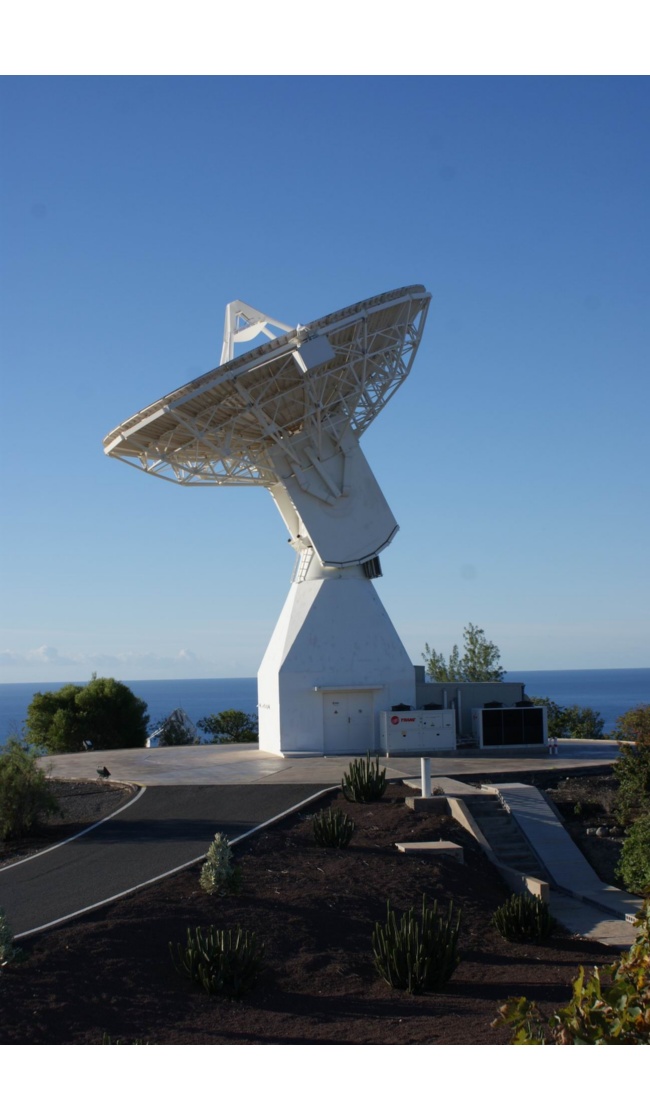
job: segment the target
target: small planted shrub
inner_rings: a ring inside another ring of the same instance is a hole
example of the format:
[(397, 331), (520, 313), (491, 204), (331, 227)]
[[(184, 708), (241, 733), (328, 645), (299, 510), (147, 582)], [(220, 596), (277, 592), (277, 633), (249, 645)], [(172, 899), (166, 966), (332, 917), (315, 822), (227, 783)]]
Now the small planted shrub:
[(423, 895), (421, 915), (416, 916), (413, 907), (398, 920), (388, 901), (386, 922), (376, 924), (372, 939), (372, 946), (377, 970), (390, 987), (405, 990), (411, 994), (440, 990), (449, 980), (461, 960), (457, 949), (461, 914), (454, 915), (451, 901), (446, 915), (438, 914), (437, 901), (430, 908)]
[(315, 841), (320, 847), (337, 848), (344, 848), (348, 846), (352, 837), (355, 827), (354, 823), (347, 814), (338, 809), (330, 810), (326, 813), (323, 809), (313, 820), (313, 830)]
[(630, 828), (622, 846), (621, 857), (616, 869), (617, 873), (628, 890), (640, 894), (650, 891), (650, 815), (643, 815)]
[(222, 833), (217, 833), (208, 850), (206, 861), (201, 868), (200, 879), (200, 885), (205, 892), (211, 894), (219, 894), (236, 893), (240, 886), (240, 870), (234, 865), (232, 853), (227, 837)]
[(507, 942), (541, 943), (549, 939), (556, 925), (547, 905), (544, 901), (527, 892), (523, 894), (514, 894), (493, 914), (492, 923)]
[(650, 910), (646, 901), (634, 924), (640, 928), (634, 944), (614, 965), (601, 969), (595, 968), (587, 979), (582, 966), (574, 983), (572, 998), (566, 1006), (555, 1011), (547, 1021), (543, 1019), (535, 1003), (523, 997), (513, 997), (501, 1008), (493, 1026), (509, 1025), (512, 1032), (511, 1043), (515, 1045), (629, 1045), (650, 1044)]
[(258, 947), (255, 934), (238, 929), (234, 930), (219, 930), (212, 926), (205, 928), (187, 929), (186, 946), (169, 944), (172, 960), (177, 970), (204, 988), (208, 994), (238, 999), (251, 989), (257, 981), (263, 966), (263, 947)]
[(371, 764), (369, 752), (365, 759), (356, 760), (351, 763), (342, 780), (342, 790), (347, 800), (354, 802), (367, 803), (380, 800), (386, 789), (387, 783), (385, 767), (380, 772), (378, 756)]

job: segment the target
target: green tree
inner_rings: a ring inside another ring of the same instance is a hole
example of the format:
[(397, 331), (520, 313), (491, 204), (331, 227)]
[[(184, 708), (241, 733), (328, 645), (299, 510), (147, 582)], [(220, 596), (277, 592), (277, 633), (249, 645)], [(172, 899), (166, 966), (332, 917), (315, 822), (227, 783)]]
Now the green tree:
[(567, 707), (562, 707), (547, 697), (538, 697), (530, 696), (529, 698), (536, 706), (547, 706), (548, 733), (551, 737), (581, 739), (601, 739), (603, 735), (604, 721), (598, 712), (589, 707), (582, 707), (575, 705)]
[(574, 705), (564, 709), (565, 724), (567, 729), (565, 737), (577, 739), (603, 739), (604, 719), (593, 708)]
[(5, 750), (0, 756), (0, 838), (7, 839), (27, 835), (35, 830), (43, 819), (59, 811), (59, 804), (48, 789), (46, 775), (37, 767), (35, 758), (15, 736), (8, 739)]
[(167, 746), (190, 745), (196, 743), (198, 739), (186, 714), (182, 709), (175, 709), (170, 715), (161, 720), (153, 721), (150, 727), (150, 735), (158, 731), (158, 746)]
[(622, 824), (629, 824), (640, 816), (650, 814), (650, 704), (646, 704), (630, 710), (618, 719), (614, 732), (619, 744), (619, 756), (614, 765), (614, 772), (619, 784), (616, 807), (617, 814)]
[(237, 710), (229, 709), (214, 715), (209, 715), (198, 721), (197, 726), (206, 733), (212, 736), (210, 742), (215, 743), (245, 743), (258, 741), (258, 723), (256, 717)]
[(548, 733), (549, 737), (565, 738), (566, 726), (564, 716), (566, 710), (547, 697), (543, 697), (529, 696), (528, 698), (535, 706), (545, 706), (547, 709), (547, 715)]
[(27, 743), (51, 753), (68, 753), (82, 751), (86, 742), (90, 742), (95, 750), (137, 748), (145, 746), (147, 730), (147, 704), (136, 696), (126, 685), (111, 678), (98, 678), (94, 673), (91, 681), (85, 686), (68, 684), (56, 692), (36, 693), (29, 707), (25, 726)]
[(467, 683), (503, 680), (505, 671), (500, 663), (500, 652), (497, 646), (486, 639), (484, 631), (470, 622), (463, 631), (464, 643), (464, 650), (461, 656), (457, 645), (454, 645), (448, 660), (440, 653), (426, 644), (422, 656), (425, 661), (425, 670), (431, 680), (444, 683), (461, 682)]

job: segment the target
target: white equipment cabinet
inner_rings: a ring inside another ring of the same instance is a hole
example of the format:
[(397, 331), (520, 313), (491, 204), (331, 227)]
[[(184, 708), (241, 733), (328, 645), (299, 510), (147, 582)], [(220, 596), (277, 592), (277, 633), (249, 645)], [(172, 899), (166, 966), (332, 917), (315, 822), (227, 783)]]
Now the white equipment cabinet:
[(383, 752), (389, 756), (401, 753), (416, 754), (429, 751), (452, 750), (456, 749), (456, 735), (455, 712), (452, 708), (443, 710), (425, 711), (420, 710), (399, 712), (389, 711), (380, 712), (380, 741)]

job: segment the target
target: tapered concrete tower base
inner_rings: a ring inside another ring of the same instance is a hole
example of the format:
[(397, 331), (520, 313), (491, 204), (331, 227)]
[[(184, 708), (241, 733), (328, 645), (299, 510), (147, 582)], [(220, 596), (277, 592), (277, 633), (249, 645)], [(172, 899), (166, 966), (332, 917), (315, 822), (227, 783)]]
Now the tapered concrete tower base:
[(379, 749), (379, 713), (399, 703), (415, 706), (415, 677), (413, 665), (373, 586), (358, 566), (293, 584), (259, 670), (258, 685), (260, 749), (284, 755), (365, 754)]

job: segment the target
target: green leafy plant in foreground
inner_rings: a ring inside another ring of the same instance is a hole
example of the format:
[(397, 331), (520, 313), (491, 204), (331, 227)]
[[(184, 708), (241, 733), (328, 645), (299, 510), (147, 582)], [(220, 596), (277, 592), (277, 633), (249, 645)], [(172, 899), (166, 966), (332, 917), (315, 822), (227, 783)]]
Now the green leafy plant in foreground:
[(382, 977), (391, 987), (407, 991), (411, 994), (440, 990), (450, 978), (461, 960), (457, 949), (461, 914), (454, 915), (451, 901), (446, 916), (438, 914), (437, 899), (430, 908), (423, 895), (421, 914), (417, 917), (413, 907), (398, 920), (388, 901), (386, 923), (376, 923), (372, 938), (375, 966)]
[(640, 894), (650, 891), (650, 814), (638, 818), (629, 830), (622, 846), (621, 855), (616, 871), (628, 890)]
[(33, 832), (44, 819), (60, 811), (58, 803), (48, 788), (46, 776), (37, 766), (32, 752), (24, 747), (18, 738), (10, 737), (7, 742), (7, 749), (0, 756), (0, 839), (19, 838)]
[(650, 814), (650, 704), (646, 704), (630, 710), (620, 717), (615, 727), (614, 736), (618, 741), (619, 752), (613, 768), (614, 776), (619, 784), (616, 799), (616, 814), (621, 824), (628, 825), (632, 823), (640, 816)]
[(510, 942), (541, 943), (549, 939), (556, 925), (548, 906), (543, 900), (527, 892), (522, 894), (514, 894), (494, 912), (492, 923), (504, 939)]
[(240, 870), (233, 863), (232, 851), (227, 838), (224, 833), (216, 833), (207, 853), (206, 861), (202, 866), (200, 876), (200, 885), (205, 892), (211, 894), (219, 894), (236, 893), (240, 886)]
[(507, 1025), (512, 1031), (512, 1044), (519, 1045), (622, 1045), (650, 1044), (650, 911), (647, 899), (634, 922), (640, 930), (631, 949), (622, 954), (617, 964), (601, 969), (595, 968), (587, 979), (583, 966), (574, 982), (572, 1000), (564, 1007), (554, 1012), (548, 1021), (544, 1021), (535, 1003), (523, 997), (513, 997), (501, 1008), (493, 1026)]
[(354, 760), (349, 766), (342, 779), (342, 790), (347, 800), (353, 802), (367, 803), (380, 800), (386, 789), (387, 783), (385, 767), (380, 772), (378, 755), (371, 764), (369, 752), (365, 759)]
[(313, 820), (313, 830), (315, 841), (320, 847), (335, 848), (344, 848), (348, 846), (352, 837), (355, 827), (354, 823), (347, 814), (338, 809), (327, 811), (320, 811)]
[(203, 929), (199, 927), (194, 929), (188, 928), (186, 945), (168, 943), (173, 963), (178, 971), (203, 987), (208, 994), (238, 999), (254, 986), (262, 969), (263, 947), (258, 947), (256, 935), (238, 928), (234, 930), (219, 930), (212, 926)]

